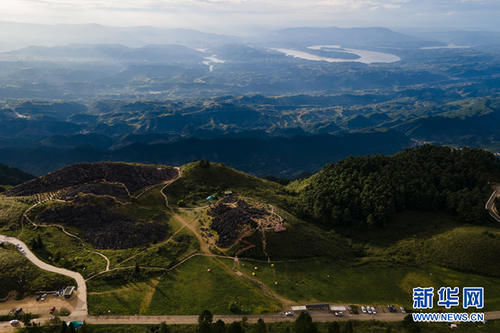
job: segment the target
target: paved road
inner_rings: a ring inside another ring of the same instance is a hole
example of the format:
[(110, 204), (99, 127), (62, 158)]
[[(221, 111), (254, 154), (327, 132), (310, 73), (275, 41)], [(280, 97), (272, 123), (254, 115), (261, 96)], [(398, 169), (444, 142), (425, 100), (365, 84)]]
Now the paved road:
[(9, 243), (15, 245), (20, 244), (26, 253), (25, 257), (35, 265), (43, 270), (67, 276), (75, 280), (77, 284), (77, 292), (75, 293), (78, 300), (73, 312), (74, 316), (88, 316), (87, 297), (87, 290), (85, 281), (81, 274), (76, 272), (70, 271), (66, 269), (56, 267), (46, 263), (37, 258), (24, 242), (18, 239), (11, 237), (0, 235), (0, 242)]
[(500, 196), (500, 185), (494, 185), (494, 191), (487, 202), (485, 206), (485, 209), (487, 209), (492, 217), (498, 222), (500, 222), (500, 215), (495, 206), (495, 199)]
[[(198, 316), (190, 315), (176, 315), (170, 316), (86, 316), (66, 318), (61, 319), (74, 320), (85, 320), (88, 324), (101, 325), (156, 325), (162, 323), (183, 325), (192, 324), (198, 324)], [(354, 320), (363, 321), (374, 320), (390, 322), (402, 321), (407, 314), (395, 313), (380, 313), (376, 315), (361, 314), (357, 315), (353, 315), (347, 314), (343, 317), (336, 317), (331, 314), (323, 312), (310, 312), (314, 322), (324, 322)], [(256, 323), (258, 319), (262, 318), (267, 323), (287, 321), (294, 321), (297, 317), (285, 317), (281, 314), (266, 314), (264, 315), (249, 315), (245, 316), (249, 323)], [(243, 316), (235, 315), (214, 315), (214, 321), (221, 319), (226, 323), (242, 320)], [(500, 320), (500, 311), (495, 312), (489, 312), (485, 314), (486, 320)], [(15, 330), (7, 323), (0, 323), (0, 332), (12, 332)], [(47, 319), (39, 319), (42, 322)]]

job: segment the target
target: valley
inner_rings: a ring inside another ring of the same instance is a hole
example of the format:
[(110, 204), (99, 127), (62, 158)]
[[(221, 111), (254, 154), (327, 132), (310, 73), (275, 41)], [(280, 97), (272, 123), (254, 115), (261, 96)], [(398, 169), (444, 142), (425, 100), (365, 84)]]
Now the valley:
[[(94, 1), (84, 5), (50, 0), (28, 4), (38, 8), (36, 18), (55, 22), (49, 25), (0, 21), (0, 332), (46, 333), (391, 333), (498, 332), (500, 328), (500, 129), (500, 32), (479, 30), (431, 31), (433, 24), (404, 29), (412, 20), (470, 21), (478, 14), (462, 16), (465, 9), (487, 5), (472, 0), (439, 14), (415, 10), (432, 2), (394, 1), (325, 2), (305, 5), (305, 1), (266, 3), (251, 11), (239, 11), (253, 1), (136, 2), (132, 5), (110, 0), (105, 6)], [(375, 14), (379, 19), (376, 26), (330, 27), (331, 19), (358, 13), (348, 26)], [(314, 26), (281, 26), (283, 17), (323, 16), (329, 20), (315, 20)], [(53, 7), (69, 13), (73, 7), (82, 9), (72, 24), (59, 24)], [(255, 15), (261, 17), (245, 31), (225, 27)], [(446, 323), (419, 323), (418, 316), (436, 312)], [(109, 18), (104, 25), (86, 22), (87, 14), (100, 12), (91, 19)], [(221, 25), (219, 30), (190, 28), (192, 19), (200, 25)], [(225, 7), (220, 22), (204, 19)], [(350, 6), (341, 16), (329, 11)], [(147, 26), (130, 26), (147, 17)], [(377, 27), (392, 22), (400, 29)], [(0, 4), (0, 16), (12, 5)], [(204, 13), (190, 16), (194, 5)], [(447, 316), (461, 313), (471, 321)], [(128, 16), (123, 27), (113, 21)], [(262, 15), (283, 7), (276, 16)], [(180, 22), (188, 28), (171, 28)]]

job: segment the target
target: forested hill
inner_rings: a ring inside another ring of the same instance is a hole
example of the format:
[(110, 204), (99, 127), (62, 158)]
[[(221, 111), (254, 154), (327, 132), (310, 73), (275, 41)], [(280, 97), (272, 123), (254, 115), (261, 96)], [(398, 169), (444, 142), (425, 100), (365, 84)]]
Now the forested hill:
[(16, 185), (24, 182), (33, 178), (35, 177), (22, 171), (18, 169), (9, 167), (3, 164), (0, 164), (0, 185)]
[(425, 145), (414, 149), (410, 149), (390, 157), (377, 155), (365, 157), (352, 157), (337, 163), (326, 166), (322, 171), (301, 183), (295, 184), (295, 188), (300, 188), (297, 206), (300, 214), (326, 224), (336, 225), (365, 224), (382, 225), (389, 220), (394, 213), (405, 210), (436, 210), (447, 211), (466, 223), (480, 223), (488, 220), (484, 204), (491, 193), (489, 181), (500, 181), (500, 160), (492, 154), (482, 150), (474, 149), (455, 150), (445, 147)]

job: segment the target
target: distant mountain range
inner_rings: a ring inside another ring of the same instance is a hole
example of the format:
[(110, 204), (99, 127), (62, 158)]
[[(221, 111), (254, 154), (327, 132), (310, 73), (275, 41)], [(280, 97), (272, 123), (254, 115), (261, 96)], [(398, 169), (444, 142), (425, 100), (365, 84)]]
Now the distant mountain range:
[(173, 44), (165, 45), (149, 45), (137, 48), (133, 48), (118, 44), (69, 44), (71, 45), (47, 47), (49, 46), (31, 46), (24, 48), (0, 53), (0, 60), (10, 60), (15, 59), (21, 61), (52, 61), (50, 62), (63, 61), (96, 62), (107, 62), (118, 63), (122, 62), (133, 63), (167, 63), (176, 64), (201, 62), (203, 59), (203, 53), (194, 49), (185, 46)]
[(442, 45), (442, 43), (432, 40), (428, 40), (393, 31), (386, 28), (341, 28), (335, 27), (319, 28), (304, 27), (300, 28), (292, 28), (276, 31), (271, 33), (266, 37), (265, 41), (274, 45), (287, 45), (300, 46), (323, 45), (339, 45), (344, 47), (359, 48), (416, 48), (426, 46)]
[(95, 24), (67, 25), (48, 25), (4, 22), (0, 22), (0, 42), (4, 50), (20, 48), (33, 45), (46, 46), (53, 46), (71, 44), (121, 44), (131, 47), (142, 47), (151, 44), (177, 44), (192, 47), (211, 47), (223, 44), (238, 42), (238, 37), (221, 35), (186, 29), (166, 29), (151, 27), (114, 27)]

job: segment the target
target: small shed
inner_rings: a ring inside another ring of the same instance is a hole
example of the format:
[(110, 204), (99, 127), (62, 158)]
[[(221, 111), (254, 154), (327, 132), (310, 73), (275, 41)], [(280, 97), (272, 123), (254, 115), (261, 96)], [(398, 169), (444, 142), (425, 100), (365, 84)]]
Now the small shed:
[(340, 306), (330, 305), (330, 311), (335, 312), (340, 312), (347, 311), (347, 308), (344, 306)]
[(71, 298), (72, 295), (75, 289), (75, 287), (73, 286), (69, 286), (65, 288), (63, 292), (63, 296), (66, 298)]
[(305, 307), (309, 310), (326, 311), (328, 311), (330, 308), (329, 304), (309, 304)]
[(292, 305), (291, 310), (295, 312), (305, 311), (307, 310), (306, 306), (293, 306)]

